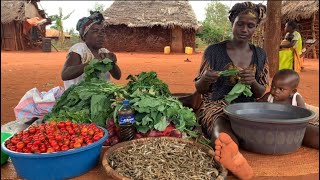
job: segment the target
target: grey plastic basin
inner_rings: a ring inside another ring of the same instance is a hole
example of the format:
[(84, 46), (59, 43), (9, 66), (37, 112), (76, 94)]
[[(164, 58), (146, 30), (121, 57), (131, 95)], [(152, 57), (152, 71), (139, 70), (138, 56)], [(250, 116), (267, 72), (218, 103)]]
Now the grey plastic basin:
[(304, 108), (288, 105), (268, 103), (256, 103), (238, 103), (229, 105), (224, 108), (224, 112), (230, 119), (232, 129), (239, 140), (240, 147), (246, 150), (257, 153), (268, 154), (287, 154), (295, 151), (301, 147), (302, 142), (308, 122), (316, 116), (314, 112)]

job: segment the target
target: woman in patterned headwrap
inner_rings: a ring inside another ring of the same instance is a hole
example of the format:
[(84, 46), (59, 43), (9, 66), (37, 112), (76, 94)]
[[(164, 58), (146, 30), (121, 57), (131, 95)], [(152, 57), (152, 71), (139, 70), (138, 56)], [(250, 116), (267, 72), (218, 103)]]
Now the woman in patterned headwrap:
[(103, 24), (104, 19), (101, 13), (97, 11), (94, 12), (90, 12), (91, 15), (88, 17), (84, 17), (79, 20), (76, 28), (79, 32), (81, 39), (85, 42), (78, 43), (72, 46), (68, 52), (67, 59), (64, 65), (62, 72), (62, 79), (64, 82), (65, 89), (69, 88), (71, 85), (76, 84), (83, 80), (84, 67), (93, 59), (101, 59), (108, 58), (113, 60), (113, 69), (106, 73), (103, 77), (109, 82), (111, 73), (112, 77), (118, 80), (121, 78), (121, 73), (120, 69), (117, 64), (117, 59), (114, 53), (109, 52), (106, 48), (103, 48), (105, 40), (105, 30)]
[[(195, 79), (195, 84), (197, 92), (201, 94), (202, 102), (200, 108), (197, 113), (199, 121), (202, 127), (203, 132), (207, 134), (215, 144), (216, 160), (222, 163), (228, 169), (241, 179), (250, 179), (253, 175), (252, 169), (238, 150), (238, 141), (232, 130), (227, 116), (223, 113), (223, 109), (228, 103), (224, 100), (224, 96), (228, 94), (235, 84), (240, 81), (244, 84), (250, 85), (253, 94), (252, 97), (240, 96), (233, 103), (246, 102), (252, 102), (261, 97), (264, 93), (268, 84), (268, 66), (266, 54), (264, 50), (249, 43), (249, 40), (255, 32), (257, 26), (265, 16), (266, 10), (266, 6), (259, 4), (254, 4), (250, 2), (236, 3), (229, 12), (229, 19), (232, 25), (233, 39), (210, 45), (205, 51), (199, 73)], [(239, 69), (241, 73), (236, 77), (220, 77), (217, 71), (221, 71), (235, 68)]]

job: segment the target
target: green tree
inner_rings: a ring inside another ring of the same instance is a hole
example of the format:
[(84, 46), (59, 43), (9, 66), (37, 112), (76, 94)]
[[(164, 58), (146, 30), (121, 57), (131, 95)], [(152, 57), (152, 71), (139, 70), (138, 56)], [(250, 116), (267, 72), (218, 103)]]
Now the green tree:
[(62, 8), (60, 6), (59, 8), (59, 14), (54, 15), (50, 16), (51, 19), (54, 24), (54, 25), (50, 27), (56, 29), (59, 31), (59, 43), (61, 46), (62, 47), (64, 43), (65, 39), (64, 32), (63, 21), (69, 18), (74, 11), (74, 10), (67, 15), (65, 17), (62, 12)]
[(198, 34), (199, 37), (208, 44), (216, 43), (222, 41), (231, 37), (231, 25), (228, 19), (228, 15), (229, 7), (219, 2), (211, 2), (205, 9), (206, 13), (206, 17), (204, 21), (202, 22), (203, 30), (203, 31)]
[(103, 13), (105, 5), (100, 3), (95, 2), (94, 7), (92, 9), (88, 9), (88, 12), (93, 11), (100, 11), (98, 12)]
[(77, 35), (77, 34), (74, 28), (71, 28), (68, 32), (69, 35), (73, 36)]

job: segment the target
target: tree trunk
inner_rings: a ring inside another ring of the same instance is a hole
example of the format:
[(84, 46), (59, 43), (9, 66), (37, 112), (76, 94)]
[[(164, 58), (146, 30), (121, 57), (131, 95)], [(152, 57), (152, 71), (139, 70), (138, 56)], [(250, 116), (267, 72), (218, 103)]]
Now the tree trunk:
[(265, 26), (266, 26), (264, 37), (264, 48), (267, 54), (268, 59), (269, 63), (270, 77), (273, 77), (276, 72), (278, 71), (279, 67), (279, 49), (281, 37), (281, 15), (282, 1), (280, 0), (268, 0), (267, 3), (267, 17)]
[[(316, 38), (315, 26), (316, 16), (316, 12), (313, 13), (313, 14), (311, 26), (312, 37), (314, 41)], [(316, 47), (313, 47), (312, 51), (313, 53), (313, 58), (315, 59), (319, 58), (317, 56)]]

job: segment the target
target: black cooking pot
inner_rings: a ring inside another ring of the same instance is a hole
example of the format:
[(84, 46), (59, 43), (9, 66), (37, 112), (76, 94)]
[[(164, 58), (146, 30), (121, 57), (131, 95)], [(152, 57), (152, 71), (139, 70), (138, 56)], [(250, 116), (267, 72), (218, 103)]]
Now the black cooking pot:
[(257, 153), (268, 154), (287, 154), (295, 151), (301, 147), (302, 142), (308, 122), (314, 118), (315, 118), (315, 113), (307, 109), (295, 106), (270, 103), (238, 103), (225, 106), (224, 113), (227, 114), (230, 120), (232, 129), (239, 140), (240, 147), (246, 150)]

